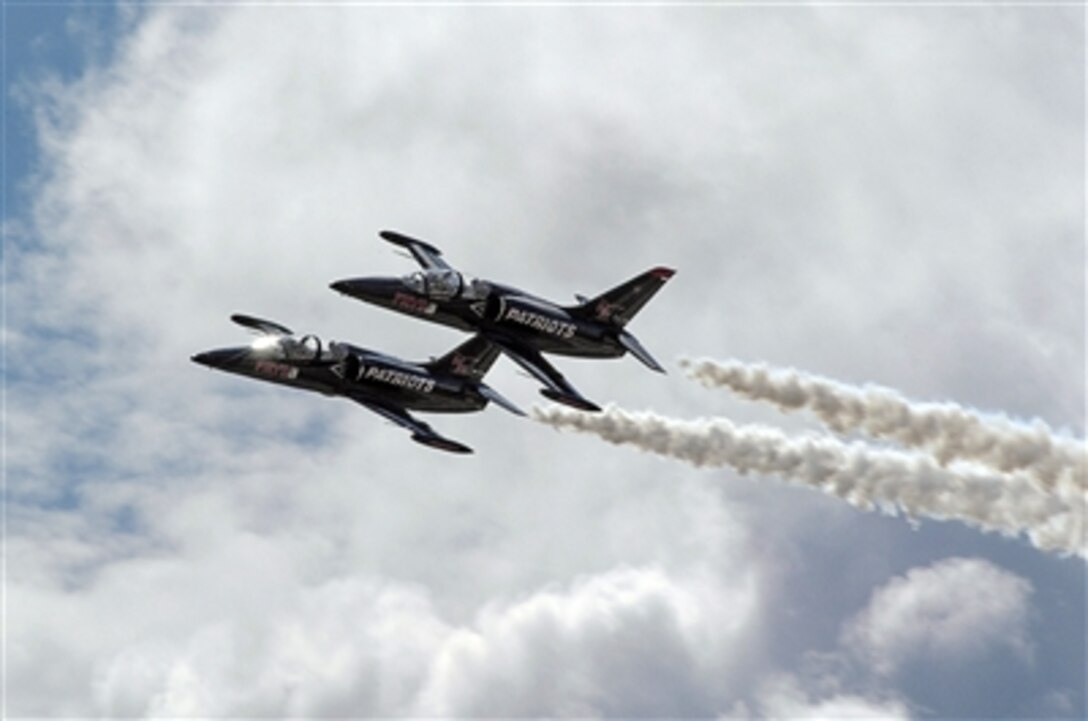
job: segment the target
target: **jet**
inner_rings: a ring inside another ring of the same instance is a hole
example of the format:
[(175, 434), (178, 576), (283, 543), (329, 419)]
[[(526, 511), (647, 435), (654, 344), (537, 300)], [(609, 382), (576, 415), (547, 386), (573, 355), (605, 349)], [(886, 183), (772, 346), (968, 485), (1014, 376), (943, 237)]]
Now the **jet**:
[(329, 287), (345, 295), (418, 318), (478, 334), (487, 339), (530, 375), (544, 385), (541, 394), (550, 399), (586, 411), (600, 411), (600, 407), (580, 394), (555, 367), (544, 358), (543, 353), (588, 358), (617, 358), (629, 352), (653, 371), (664, 372), (663, 368), (625, 327), (674, 273), (673, 268), (655, 267), (591, 299), (576, 294), (577, 304), (564, 306), (538, 297), (516, 288), (482, 279), (468, 280), (444, 260), (440, 250), (427, 242), (388, 230), (378, 234), (385, 240), (408, 251), (422, 269), (404, 277), (363, 277), (335, 281)]
[(497, 347), (480, 335), (474, 336), (445, 355), (427, 362), (415, 363), (346, 343), (332, 341), (326, 346), (314, 335), (297, 336), (283, 325), (244, 314), (233, 314), (230, 320), (259, 334), (251, 345), (213, 350), (193, 355), (190, 360), (214, 369), (327, 395), (346, 397), (409, 431), (413, 440), (433, 448), (456, 453), (471, 453), (472, 449), (456, 441), (441, 436), (428, 425), (412, 416), (408, 410), (460, 413), (482, 410), (491, 401), (517, 415), (526, 415), (484, 382), (483, 378), (499, 354)]

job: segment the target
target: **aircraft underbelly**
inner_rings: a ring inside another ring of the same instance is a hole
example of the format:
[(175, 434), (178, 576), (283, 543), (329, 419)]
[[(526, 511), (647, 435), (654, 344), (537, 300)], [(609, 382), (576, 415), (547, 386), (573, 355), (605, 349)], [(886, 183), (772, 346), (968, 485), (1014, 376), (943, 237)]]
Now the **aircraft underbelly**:
[(558, 345), (554, 347), (540, 348), (540, 351), (562, 356), (592, 358), (617, 358), (623, 355), (624, 349), (599, 342), (578, 344)]
[(448, 388), (441, 384), (433, 384), (426, 378), (420, 376), (420, 382), (410, 386), (397, 386), (379, 382), (363, 382), (355, 385), (355, 391), (378, 402), (389, 403), (410, 410), (440, 412), (465, 412), (477, 410), (483, 407), (482, 401), (465, 395), (462, 390)]
[(485, 403), (473, 399), (463, 398), (456, 398), (445, 396), (438, 395), (425, 398), (421, 397), (405, 404), (405, 407), (411, 410), (440, 413), (458, 413), (475, 411), (483, 408)]
[(573, 357), (600, 358), (612, 358), (622, 356), (625, 350), (617, 344), (593, 338), (587, 338), (579, 334), (569, 338), (560, 338), (547, 333), (518, 328), (514, 329), (503, 328), (503, 335), (513, 339), (516, 344), (531, 347), (540, 352)]
[(381, 395), (375, 394), (377, 398), (383, 400), (412, 411), (441, 412), (468, 412), (482, 408), (483, 404), (467, 397), (449, 394), (442, 391), (427, 393), (404, 391), (393, 393), (383, 391)]

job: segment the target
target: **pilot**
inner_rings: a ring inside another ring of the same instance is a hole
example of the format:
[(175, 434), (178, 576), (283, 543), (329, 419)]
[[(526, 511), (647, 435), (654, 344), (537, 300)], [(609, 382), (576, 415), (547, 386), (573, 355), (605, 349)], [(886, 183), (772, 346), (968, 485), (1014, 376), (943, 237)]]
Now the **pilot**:
[(464, 286), (460, 273), (449, 269), (432, 269), (422, 272), (416, 272), (402, 278), (403, 282), (415, 292), (436, 300), (449, 300), (457, 296)]
[(432, 270), (427, 272), (426, 277), (427, 292), (430, 297), (441, 300), (447, 300), (455, 297), (462, 287), (462, 280), (458, 271), (445, 270)]
[(491, 292), (491, 287), (488, 282), (478, 279), (473, 279), (469, 285), (464, 291), (464, 296), (469, 299), (474, 300), (482, 300), (487, 298)]

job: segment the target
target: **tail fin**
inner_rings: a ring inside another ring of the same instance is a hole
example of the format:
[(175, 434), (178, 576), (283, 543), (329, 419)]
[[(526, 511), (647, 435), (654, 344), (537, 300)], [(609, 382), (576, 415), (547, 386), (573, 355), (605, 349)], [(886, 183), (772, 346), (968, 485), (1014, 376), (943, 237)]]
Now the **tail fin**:
[(499, 355), (499, 349), (483, 336), (478, 334), (446, 354), (424, 365), (433, 372), (446, 373), (478, 381), (483, 378)]
[(581, 305), (566, 310), (575, 314), (601, 321), (607, 321), (621, 328), (631, 320), (675, 272), (672, 268), (656, 267), (594, 298), (583, 301)]

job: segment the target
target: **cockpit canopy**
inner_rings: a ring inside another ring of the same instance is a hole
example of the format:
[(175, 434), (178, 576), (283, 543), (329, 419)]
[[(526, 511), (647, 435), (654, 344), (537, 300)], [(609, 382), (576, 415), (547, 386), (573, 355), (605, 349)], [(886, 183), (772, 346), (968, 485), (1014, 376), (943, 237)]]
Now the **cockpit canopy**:
[(402, 282), (413, 291), (434, 300), (443, 301), (450, 300), (459, 296), (466, 299), (481, 299), (486, 297), (489, 291), (488, 283), (478, 280), (474, 280), (466, 284), (461, 273), (451, 269), (429, 269), (424, 271), (418, 271), (401, 278)]
[(449, 300), (456, 296), (462, 288), (462, 279), (460, 274), (456, 271), (448, 269), (432, 269), (424, 271), (418, 271), (401, 279), (407, 286), (417, 293), (436, 300)]
[(309, 362), (319, 360), (322, 356), (322, 343), (316, 335), (307, 335), (300, 337), (288, 335), (263, 335), (255, 340), (252, 345), (253, 352), (270, 359), (291, 362)]

